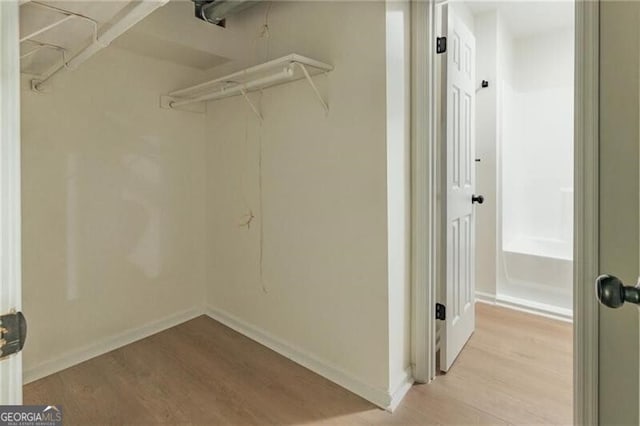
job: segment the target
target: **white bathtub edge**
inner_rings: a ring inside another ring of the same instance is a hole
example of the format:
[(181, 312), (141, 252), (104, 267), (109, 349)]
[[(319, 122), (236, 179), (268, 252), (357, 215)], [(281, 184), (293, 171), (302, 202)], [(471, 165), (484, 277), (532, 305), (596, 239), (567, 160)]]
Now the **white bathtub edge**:
[(566, 322), (573, 323), (573, 315), (572, 310), (537, 302), (534, 302), (523, 299), (502, 295), (497, 295), (485, 292), (477, 291), (475, 294), (477, 302), (498, 306), (520, 311)]

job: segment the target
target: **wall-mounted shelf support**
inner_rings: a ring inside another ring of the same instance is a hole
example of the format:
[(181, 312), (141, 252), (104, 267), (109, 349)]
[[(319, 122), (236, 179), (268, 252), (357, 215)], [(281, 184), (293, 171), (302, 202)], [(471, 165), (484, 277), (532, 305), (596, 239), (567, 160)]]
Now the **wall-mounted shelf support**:
[(243, 88), (241, 88), (241, 93), (244, 98), (261, 122), (263, 119), (262, 115), (256, 107), (252, 102), (248, 96), (246, 90)]
[(55, 50), (61, 52), (62, 56), (62, 60), (65, 61), (66, 50), (64, 47), (48, 43), (44, 43), (39, 41), (33, 40), (27, 40), (31, 43), (35, 44), (36, 48), (25, 53), (20, 56), (20, 59), (23, 59), (32, 55), (45, 48)]
[[(32, 55), (44, 48), (54, 49), (61, 52), (61, 61), (62, 65), (60, 68), (66, 67), (67, 61), (66, 57), (67, 49), (61, 46), (41, 42), (33, 39), (33, 38), (69, 21), (73, 19), (79, 19), (91, 24), (93, 32), (93, 41), (97, 40), (98, 34), (98, 23), (93, 19), (83, 15), (57, 7), (35, 1), (23, 1), (19, 4), (29, 3), (37, 7), (55, 12), (63, 15), (64, 17), (50, 24), (40, 28), (28, 34), (23, 36), (19, 39), (20, 43), (25, 42), (35, 43), (38, 46), (34, 49), (21, 56), (21, 59)], [(31, 87), (33, 91), (40, 92), (38, 87), (42, 82), (50, 77), (47, 73), (38, 80), (32, 80)]]
[[(50, 24), (40, 28), (20, 38), (19, 42), (23, 42), (32, 38), (47, 31), (60, 25), (74, 18), (76, 16), (72, 14), (66, 14), (63, 18), (56, 21)], [(37, 2), (32, 4), (38, 4)]]
[(92, 25), (93, 35), (93, 40), (96, 41), (98, 34), (98, 24), (96, 20), (81, 14), (57, 7), (35, 1), (29, 1), (29, 3), (35, 6), (55, 12), (66, 16), (65, 17), (28, 35), (21, 37), (20, 42), (28, 40), (74, 18), (82, 20)]
[(323, 107), (326, 113), (328, 113), (329, 109), (327, 104), (322, 97), (318, 89), (310, 75), (304, 64), (296, 62), (295, 64), (299, 66), (302, 70), (308, 82), (314, 91), (319, 101)]
[(245, 99), (254, 113), (262, 121), (262, 114), (248, 96), (250, 92), (259, 91), (274, 86), (306, 78), (325, 111), (328, 112), (328, 105), (321, 95), (320, 91), (311, 76), (332, 71), (333, 66), (296, 54), (291, 54), (286, 56), (187, 88), (174, 91), (165, 96), (161, 96), (161, 107), (175, 109), (188, 105), (240, 95)]
[[(41, 91), (41, 85), (63, 69), (69, 69), (74, 70), (83, 63), (99, 51), (108, 46), (114, 40), (144, 18), (154, 11), (168, 2), (170, 0), (141, 0), (134, 5), (121, 19), (110, 27), (98, 37), (98, 25), (96, 21), (88, 17), (56, 7), (34, 1), (29, 2), (32, 4), (62, 13), (72, 17), (77, 17), (89, 21), (94, 25), (93, 41), (67, 62), (66, 58), (61, 64), (54, 67), (48, 71), (39, 79), (33, 80), (31, 86), (34, 91)], [(63, 21), (58, 21), (55, 26)], [(41, 29), (38, 33), (43, 33)]]

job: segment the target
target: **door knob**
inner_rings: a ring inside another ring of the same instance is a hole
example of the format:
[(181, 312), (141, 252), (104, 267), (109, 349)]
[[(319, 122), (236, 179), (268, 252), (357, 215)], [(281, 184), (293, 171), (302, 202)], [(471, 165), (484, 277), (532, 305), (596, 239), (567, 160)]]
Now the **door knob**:
[(606, 275), (601, 275), (596, 280), (596, 295), (599, 302), (604, 305), (611, 308), (619, 308), (626, 302), (637, 304), (640, 304), (640, 288), (637, 287), (625, 286), (621, 280), (614, 276)]
[(472, 195), (472, 203), (474, 203), (483, 204), (484, 200), (484, 196), (480, 195)]

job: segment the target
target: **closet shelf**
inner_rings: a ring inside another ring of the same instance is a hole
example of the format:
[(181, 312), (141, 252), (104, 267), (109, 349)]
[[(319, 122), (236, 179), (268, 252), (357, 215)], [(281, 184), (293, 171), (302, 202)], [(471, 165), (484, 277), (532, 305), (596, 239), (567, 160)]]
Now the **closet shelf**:
[[(52, 22), (44, 18), (44, 24), (20, 36), (20, 43), (29, 42), (36, 47), (21, 55), (21, 59), (33, 56), (42, 51), (51, 50), (60, 52), (61, 57), (43, 72), (38, 74), (24, 73), (39, 76), (31, 81), (32, 90), (40, 92), (44, 83), (59, 72), (65, 69), (74, 70), (98, 52), (106, 47), (118, 37), (170, 0), (149, 0), (131, 1), (118, 13), (119, 19), (113, 22), (108, 23), (107, 28), (99, 33), (101, 22), (88, 16), (50, 4), (27, 0), (20, 0), (20, 6), (26, 5), (39, 11), (31, 16), (37, 17), (39, 22), (47, 15), (42, 15), (42, 10), (57, 16)], [(88, 45), (83, 45), (82, 41), (86, 35), (69, 26), (57, 37), (63, 36), (62, 45), (52, 42), (35, 40), (34, 37), (45, 37), (46, 33), (73, 20), (83, 21), (91, 25), (91, 40)], [(98, 14), (100, 6), (92, 12)], [(72, 8), (73, 2), (65, 2)], [(76, 52), (70, 56), (71, 51)], [(24, 16), (30, 16), (25, 12)]]
[(262, 119), (261, 114), (248, 96), (252, 92), (259, 91), (274, 86), (302, 79), (307, 80), (324, 109), (328, 112), (328, 106), (311, 77), (315, 75), (328, 72), (333, 70), (333, 66), (313, 59), (296, 54), (290, 54), (285, 56), (205, 82), (183, 89), (174, 91), (165, 96), (161, 96), (161, 106), (168, 108), (175, 108), (200, 102), (212, 101), (235, 96), (243, 96), (257, 116)]

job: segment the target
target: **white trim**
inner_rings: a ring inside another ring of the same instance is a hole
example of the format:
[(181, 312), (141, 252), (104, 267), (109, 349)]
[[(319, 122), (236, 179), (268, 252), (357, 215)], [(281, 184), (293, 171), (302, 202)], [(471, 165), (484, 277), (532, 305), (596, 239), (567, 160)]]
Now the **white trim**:
[[(575, 79), (575, 111), (574, 292), (574, 424), (598, 424), (598, 307), (594, 298), (592, 284), (598, 272), (598, 172), (599, 44), (599, 0), (576, 0)], [(430, 216), (437, 201), (437, 192), (431, 192), (433, 182), (429, 179), (436, 172), (435, 159), (421, 150), (432, 150), (436, 145), (435, 99), (433, 90), (436, 79), (432, 48), (436, 34), (433, 13), (436, 0), (422, 2), (414, 0), (412, 10), (422, 12), (413, 14), (412, 40), (414, 44), (412, 54), (413, 92), (412, 139), (412, 162), (414, 170), (412, 177), (412, 234), (416, 240), (412, 245), (413, 276), (412, 327), (414, 374), (418, 381), (427, 381), (435, 355), (435, 320), (433, 314), (436, 280), (431, 278), (434, 268), (427, 273), (417, 264), (436, 265), (429, 262), (437, 258), (438, 246), (434, 244), (436, 236), (432, 231), (437, 218)], [(423, 96), (428, 96), (429, 102), (420, 102)], [(420, 85), (422, 76), (427, 82)]]
[(409, 369), (405, 370), (401, 381), (395, 386), (395, 390), (390, 391), (390, 395), (391, 399), (389, 404), (386, 408), (387, 411), (392, 412), (397, 408), (408, 392), (414, 384), (414, 380), (412, 374), (412, 368), (407, 368)]
[[(13, 1), (0, 1), (0, 313), (7, 313), (11, 310), (21, 311), (21, 195), (20, 98), (19, 87), (20, 83), (19, 64), (19, 14), (18, 3)], [(22, 354), (16, 354), (0, 362), (0, 405), (22, 404)]]
[(50, 375), (176, 326), (204, 314), (243, 335), (326, 378), (382, 408), (391, 412), (395, 410), (414, 383), (411, 369), (407, 369), (397, 384), (389, 391), (379, 390), (350, 375), (342, 370), (307, 353), (229, 314), (214, 308), (194, 308), (176, 313), (164, 318), (127, 331), (75, 350), (63, 354), (51, 360), (43, 362), (24, 371), (24, 382), (29, 383)]
[(599, 1), (587, 0), (577, 0), (575, 20), (576, 29), (575, 46), (575, 116), (574, 229), (574, 416), (575, 425), (598, 424), (599, 308), (594, 294), (593, 283), (598, 275), (599, 263), (599, 156)]
[(50, 360), (43, 362), (24, 371), (24, 379), (25, 383), (29, 383), (109, 352), (173, 327), (204, 314), (203, 309), (199, 308), (192, 308), (168, 316), (162, 319), (151, 322), (144, 325), (104, 339), (81, 348), (70, 351)]
[(411, 375), (407, 371), (407, 376), (393, 391), (383, 390), (373, 387), (329, 362), (322, 360), (311, 354), (283, 340), (228, 313), (210, 306), (206, 311), (207, 315), (213, 319), (302, 366), (356, 394), (378, 406), (388, 411), (392, 411), (397, 406), (408, 390), (412, 382)]
[(428, 383), (436, 376), (436, 331), (435, 322), (428, 319), (434, 318), (435, 290), (437, 279), (437, 231), (438, 227), (436, 205), (437, 184), (436, 115), (435, 58), (434, 50), (435, 36), (430, 29), (435, 24), (435, 2), (411, 1), (412, 30), (411, 35), (412, 55), (411, 62), (412, 85), (411, 150), (412, 175), (411, 180), (411, 218), (412, 251), (411, 255), (412, 293), (412, 328), (411, 349), (414, 379), (418, 382)]
[(573, 322), (573, 315), (572, 310), (551, 305), (510, 296), (493, 294), (484, 292), (476, 291), (476, 302), (488, 304), (537, 315), (553, 319), (571, 323)]
[(477, 291), (476, 290), (475, 295), (476, 302), (484, 303), (486, 304), (495, 305), (496, 303), (496, 298), (495, 294), (490, 293), (486, 292)]

